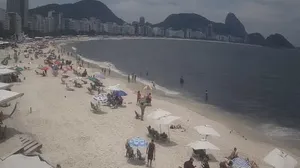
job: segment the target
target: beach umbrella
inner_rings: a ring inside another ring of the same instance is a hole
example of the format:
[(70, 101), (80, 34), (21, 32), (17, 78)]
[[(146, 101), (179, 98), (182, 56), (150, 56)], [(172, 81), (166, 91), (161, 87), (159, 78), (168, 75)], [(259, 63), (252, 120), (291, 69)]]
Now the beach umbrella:
[(49, 69), (49, 67), (45, 66), (46, 67), (43, 67), (40, 69), (45, 71)]
[(128, 142), (131, 147), (147, 147), (148, 143), (145, 139), (139, 137), (135, 137), (131, 139), (130, 138), (129, 142)]
[(147, 85), (142, 89), (145, 90), (151, 91), (153, 89), (150, 85)]
[(201, 150), (199, 149), (206, 150), (220, 150), (219, 148), (206, 140), (203, 139), (203, 140), (193, 142), (187, 145), (188, 146), (196, 150)]
[(127, 93), (121, 90), (117, 90), (113, 92), (115, 95), (119, 97), (123, 96), (127, 96)]
[(154, 119), (155, 120), (160, 118), (163, 117), (170, 115), (171, 115), (171, 113), (167, 111), (161, 109), (157, 109), (146, 116), (148, 117), (146, 118), (150, 119)]
[(270, 152), (264, 159), (265, 162), (269, 164), (275, 168), (293, 168), (297, 165), (297, 161), (292, 157), (286, 153), (276, 148)]
[(92, 77), (88, 77), (89, 80), (93, 82), (98, 82), (100, 81), (96, 78)]
[(105, 76), (99, 72), (95, 73), (94, 72), (94, 77), (98, 79), (105, 79)]
[(201, 126), (197, 126), (193, 128), (196, 129), (197, 132), (202, 135), (206, 135), (207, 137), (207, 135), (216, 136), (220, 137), (220, 134), (214, 129), (209, 125), (205, 125)]
[(232, 164), (232, 168), (251, 168), (251, 167), (248, 161), (242, 158), (238, 157), (239, 158), (235, 158), (232, 160), (233, 166)]
[(119, 84), (111, 86), (110, 86), (106, 89), (113, 91), (121, 90), (119, 86), (121, 85)]
[(54, 64), (61, 65), (62, 63), (58, 60), (54, 62)]
[(155, 121), (156, 124), (163, 125), (169, 125), (173, 122), (181, 118), (177, 116), (164, 116), (166, 117), (162, 117), (156, 120)]
[(24, 69), (20, 67), (17, 67), (15, 70), (19, 72), (23, 71)]

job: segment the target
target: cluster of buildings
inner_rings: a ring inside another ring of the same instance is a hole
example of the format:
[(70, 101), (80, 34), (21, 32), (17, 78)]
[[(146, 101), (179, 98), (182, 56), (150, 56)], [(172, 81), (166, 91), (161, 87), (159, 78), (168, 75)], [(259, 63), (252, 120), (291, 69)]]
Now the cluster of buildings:
[(153, 27), (149, 24), (145, 23), (145, 17), (140, 17), (139, 21), (135, 21), (130, 24), (126, 23), (122, 25), (119, 25), (115, 23), (103, 23), (99, 18), (83, 18), (79, 20), (68, 18), (64, 18), (63, 14), (55, 11), (50, 11), (47, 16), (37, 15), (28, 16), (28, 0), (7, 0), (7, 6), (6, 11), (0, 8), (0, 26), (4, 31), (8, 31), (18, 39), (22, 38), (24, 29), (28, 33), (32, 33), (36, 35), (57, 35), (62, 34), (66, 35), (71, 34), (75, 35), (78, 34), (98, 34), (117, 35), (134, 36), (157, 37), (182, 38), (195, 39), (204, 39), (235, 42), (244, 42), (244, 39), (230, 36), (218, 35), (213, 32), (213, 28), (211, 24), (207, 26), (204, 30), (193, 30), (189, 29), (185, 30), (175, 30), (171, 28), (166, 29), (158, 27)]

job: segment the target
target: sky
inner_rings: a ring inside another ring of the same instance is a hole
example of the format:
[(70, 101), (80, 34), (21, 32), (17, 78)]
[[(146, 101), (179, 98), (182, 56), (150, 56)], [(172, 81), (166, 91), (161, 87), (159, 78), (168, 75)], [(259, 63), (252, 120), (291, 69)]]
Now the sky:
[[(140, 16), (144, 16), (146, 20), (151, 23), (157, 23), (162, 21), (169, 15), (175, 13), (196, 13), (216, 22), (224, 22), (227, 13), (231, 12), (235, 14), (244, 25), (248, 33), (258, 32), (262, 33), (265, 37), (271, 34), (278, 33), (282, 34), (292, 43), (297, 46), (300, 46), (300, 0), (100, 0), (105, 4), (119, 17), (128, 23), (139, 19)], [(30, 8), (52, 3), (72, 3), (80, 0), (29, 0), (29, 4)], [(6, 0), (0, 0), (0, 8), (5, 8)]]

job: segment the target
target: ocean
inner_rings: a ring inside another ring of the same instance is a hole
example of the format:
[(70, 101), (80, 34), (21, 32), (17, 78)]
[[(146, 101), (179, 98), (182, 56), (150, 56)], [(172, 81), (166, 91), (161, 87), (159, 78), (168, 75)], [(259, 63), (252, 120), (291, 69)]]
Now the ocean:
[[(116, 71), (125, 76), (130, 73), (135, 73), (140, 78), (142, 82), (149, 82), (153, 81), (157, 84), (157, 88), (162, 91), (168, 96), (185, 96), (189, 98), (200, 102), (205, 103), (205, 91), (208, 90), (208, 104), (215, 106), (232, 115), (251, 121), (253, 130), (258, 130), (272, 139), (278, 140), (282, 142), (289, 142), (290, 146), (300, 149), (300, 50), (283, 50), (255, 46), (212, 42), (180, 40), (146, 39), (133, 39), (115, 40), (106, 39), (104, 40), (92, 41), (76, 43), (69, 45), (77, 48), (77, 53), (88, 59), (101, 62), (108, 62), (114, 65)], [(185, 82), (183, 87), (181, 87), (179, 81), (182, 75)]]

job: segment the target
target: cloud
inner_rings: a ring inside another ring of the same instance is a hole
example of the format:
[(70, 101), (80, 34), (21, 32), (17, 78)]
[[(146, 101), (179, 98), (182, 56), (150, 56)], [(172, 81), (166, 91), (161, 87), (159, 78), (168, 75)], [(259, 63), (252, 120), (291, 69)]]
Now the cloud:
[[(300, 46), (300, 32), (299, 34), (300, 26), (300, 0), (100, 0), (104, 3), (119, 17), (126, 21), (131, 22), (138, 19), (140, 16), (144, 16), (146, 20), (152, 23), (157, 23), (165, 19), (169, 15), (173, 13), (190, 12), (196, 13), (216, 22), (224, 22), (226, 16), (228, 12), (233, 12), (244, 24), (248, 32), (261, 32), (266, 36), (272, 33), (280, 33), (284, 35), (295, 44)], [(30, 0), (30, 7), (34, 7), (51, 3), (72, 3), (79, 0)], [(0, 0), (0, 6), (4, 6), (6, 0)]]

